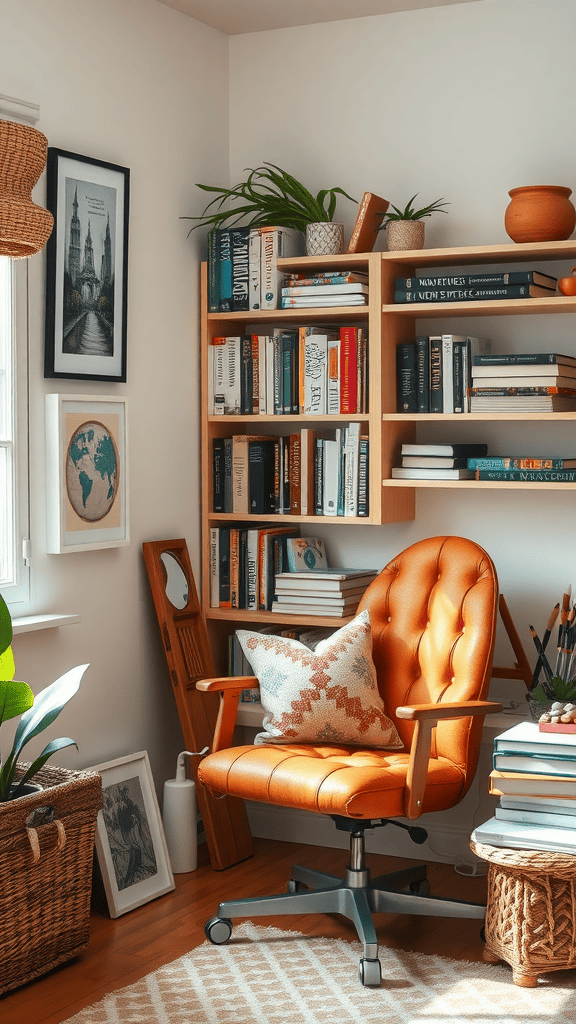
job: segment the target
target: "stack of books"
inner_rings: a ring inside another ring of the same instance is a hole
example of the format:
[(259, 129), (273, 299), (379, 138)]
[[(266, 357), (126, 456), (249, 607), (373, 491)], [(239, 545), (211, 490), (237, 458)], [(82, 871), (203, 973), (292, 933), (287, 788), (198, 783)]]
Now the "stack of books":
[(271, 611), (288, 617), (294, 614), (341, 617), (350, 616), (354, 614), (365, 590), (377, 575), (377, 570), (354, 569), (337, 567), (319, 570), (298, 572), (284, 572), (276, 574), (274, 600)]
[(249, 528), (242, 524), (238, 526), (211, 527), (210, 532), (210, 607), (228, 609), (270, 610), (274, 597), (275, 573), (287, 567), (286, 540), (299, 534), (298, 526), (293, 526)]
[(503, 299), (538, 297), (549, 297), (556, 294), (557, 279), (551, 276), (538, 271), (521, 271), (515, 272), (449, 275), (397, 278), (395, 282), (394, 302), (401, 303), (452, 302), (481, 300), (488, 301)]
[(571, 854), (576, 853), (576, 732), (543, 732), (536, 723), (526, 721), (517, 724), (495, 738), (493, 759), (494, 768), (490, 776), (490, 791), (500, 798), (493, 817), (475, 829), (472, 835), (473, 841), (495, 846), (533, 850), (543, 850)]
[(472, 382), (472, 368), (475, 357), (492, 351), (490, 338), (448, 334), (428, 336), (417, 336), (414, 342), (399, 343), (396, 352), (397, 391), (397, 411), (411, 413), (469, 413), (468, 392)]
[(473, 479), (475, 475), (474, 470), (468, 468), (468, 459), (473, 456), (485, 456), (487, 452), (487, 444), (460, 443), (432, 444), (404, 443), (401, 448), (402, 466), (392, 468), (391, 474), (393, 479), (413, 479), (446, 480)]
[(281, 291), (281, 308), (334, 307), (348, 305), (365, 305), (368, 300), (368, 273), (348, 270), (321, 273), (317, 272), (313, 277), (297, 273), (286, 275)]
[(260, 228), (238, 227), (213, 229), (208, 235), (208, 306), (210, 312), (231, 312), (255, 309), (277, 309), (280, 305), (280, 294), (282, 275), (277, 266), (278, 259), (284, 257), (292, 258), (304, 254), (304, 237), (302, 232), (289, 228), (272, 226)]
[(468, 468), (473, 471), (476, 479), (481, 480), (533, 482), (576, 482), (576, 458), (519, 456), (486, 456), (467, 459)]
[(368, 412), (368, 354), (366, 329), (353, 325), (342, 326), (305, 324), (294, 328), (274, 328), (269, 335), (214, 336), (208, 347), (208, 410), (211, 415), (241, 415), (354, 414)]
[(550, 352), (540, 353), (524, 353), (505, 355), (486, 355), (479, 354), (474, 357), (472, 369), (472, 385), (470, 391), (470, 411), (573, 411), (576, 407), (576, 357)]

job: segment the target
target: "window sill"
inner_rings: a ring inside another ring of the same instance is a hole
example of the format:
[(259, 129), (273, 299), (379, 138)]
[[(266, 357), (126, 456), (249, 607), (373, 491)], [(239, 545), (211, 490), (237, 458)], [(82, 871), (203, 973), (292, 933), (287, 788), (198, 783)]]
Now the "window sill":
[(44, 629), (53, 628), (79, 622), (81, 621), (80, 615), (39, 614), (30, 616), (16, 617), (12, 621), (13, 634), (17, 634)]

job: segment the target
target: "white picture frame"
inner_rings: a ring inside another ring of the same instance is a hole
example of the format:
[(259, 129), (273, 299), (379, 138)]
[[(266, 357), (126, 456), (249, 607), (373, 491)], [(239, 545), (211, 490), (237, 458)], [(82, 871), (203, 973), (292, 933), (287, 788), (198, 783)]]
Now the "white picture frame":
[(147, 752), (141, 751), (91, 767), (102, 777), (103, 807), (98, 813), (95, 838), (96, 854), (106, 896), (110, 917), (115, 918), (174, 889), (175, 884)]
[(129, 492), (128, 483), (127, 402), (123, 397), (47, 394), (46, 399), (46, 474), (47, 552), (57, 554), (129, 545)]

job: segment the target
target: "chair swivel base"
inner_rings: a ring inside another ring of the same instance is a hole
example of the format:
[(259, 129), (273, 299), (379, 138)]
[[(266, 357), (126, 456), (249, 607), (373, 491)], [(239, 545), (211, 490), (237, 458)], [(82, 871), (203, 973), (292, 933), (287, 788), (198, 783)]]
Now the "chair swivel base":
[(368, 869), (364, 866), (357, 868), (347, 867), (345, 879), (301, 866), (293, 866), (287, 893), (276, 895), (221, 902), (216, 916), (205, 925), (205, 935), (214, 944), (225, 943), (230, 938), (232, 930), (232, 918), (323, 913), (339, 913), (354, 923), (364, 950), (359, 965), (360, 982), (366, 986), (379, 986), (381, 982), (381, 967), (378, 955), (378, 942), (372, 918), (373, 913), (402, 913), (440, 917), (484, 919), (486, 909), (484, 905), (430, 896), (425, 865), (416, 866), (380, 876), (370, 882)]

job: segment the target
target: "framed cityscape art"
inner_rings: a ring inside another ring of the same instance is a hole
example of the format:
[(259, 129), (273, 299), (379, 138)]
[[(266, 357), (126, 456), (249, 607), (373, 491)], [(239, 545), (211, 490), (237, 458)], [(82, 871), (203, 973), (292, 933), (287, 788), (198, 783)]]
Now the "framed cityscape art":
[(127, 290), (129, 186), (129, 169), (50, 147), (47, 162), (47, 205), (54, 217), (54, 228), (47, 246), (47, 267), (44, 377), (61, 378), (121, 382), (126, 382)]
[(123, 546), (129, 543), (127, 440), (127, 407), (125, 398), (111, 397), (47, 394), (46, 399), (47, 515), (47, 552), (56, 554)]

